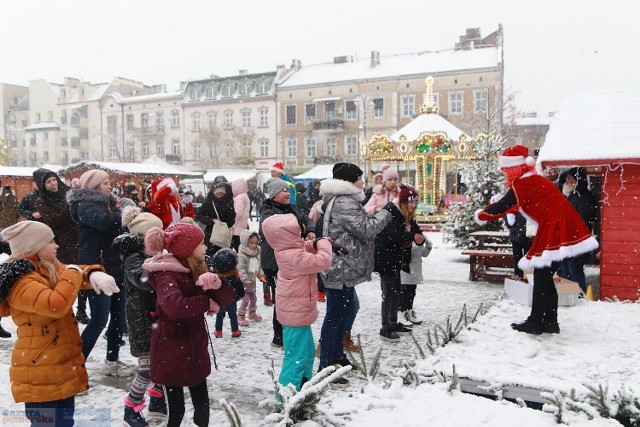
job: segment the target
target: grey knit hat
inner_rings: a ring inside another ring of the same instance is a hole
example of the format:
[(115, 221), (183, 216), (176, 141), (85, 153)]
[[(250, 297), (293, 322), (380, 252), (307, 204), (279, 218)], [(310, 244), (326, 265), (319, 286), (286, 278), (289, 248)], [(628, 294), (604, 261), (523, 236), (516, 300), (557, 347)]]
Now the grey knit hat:
[(267, 190), (268, 194), (271, 199), (281, 192), (289, 189), (288, 184), (283, 180), (279, 178), (271, 178), (266, 182)]

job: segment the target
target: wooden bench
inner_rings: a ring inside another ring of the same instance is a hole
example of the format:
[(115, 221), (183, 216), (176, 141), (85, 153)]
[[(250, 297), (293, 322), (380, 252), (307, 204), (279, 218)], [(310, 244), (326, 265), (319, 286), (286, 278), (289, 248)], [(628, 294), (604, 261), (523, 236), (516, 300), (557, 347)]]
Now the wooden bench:
[[(512, 252), (502, 252), (490, 250), (482, 250), (473, 249), (462, 251), (462, 255), (466, 255), (470, 256), (470, 260), (469, 281), (477, 281), (479, 277), (490, 279), (504, 279), (513, 275), (514, 260)], [(489, 268), (496, 268), (511, 269), (508, 271), (503, 271), (489, 270)]]
[(509, 243), (485, 243), (483, 247), (492, 250), (500, 250), (505, 249), (512, 250), (512, 245)]

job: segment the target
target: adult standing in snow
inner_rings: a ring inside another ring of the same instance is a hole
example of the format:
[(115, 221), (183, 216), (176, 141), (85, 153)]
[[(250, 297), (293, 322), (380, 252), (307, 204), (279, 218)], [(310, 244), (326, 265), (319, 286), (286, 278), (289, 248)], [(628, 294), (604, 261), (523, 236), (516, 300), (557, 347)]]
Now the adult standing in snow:
[(562, 260), (592, 251), (598, 248), (597, 241), (576, 211), (554, 184), (547, 179), (535, 174), (534, 159), (528, 156), (529, 149), (521, 144), (505, 149), (499, 160), (499, 164), (507, 179), (507, 192), (501, 200), (476, 212), (476, 222), (482, 225), (489, 220), (494, 220), (519, 210), (525, 217), (535, 222), (538, 228), (530, 249), (520, 261), (518, 266), (523, 270), (534, 270), (534, 282), (532, 308), (529, 317), (522, 323), (512, 323), (512, 328), (518, 331), (533, 334), (560, 333), (557, 317), (558, 295), (552, 278)]
[(248, 224), (250, 213), (250, 201), (248, 193), (248, 185), (246, 179), (242, 178), (238, 178), (231, 184), (233, 195), (233, 203), (236, 216), (234, 225), (233, 226), (233, 235), (231, 243), (231, 247), (237, 252), (240, 244), (240, 236), (242, 232), (248, 228)]
[[(390, 202), (382, 211), (368, 217), (361, 203), (364, 198), (362, 175), (362, 170), (356, 165), (348, 163), (336, 163), (333, 168), (332, 178), (322, 181), (320, 192), (324, 199), (322, 225), (323, 235), (347, 249), (349, 253), (345, 255), (334, 257), (330, 268), (321, 273), (327, 301), (326, 313), (321, 332), (320, 370), (339, 361), (345, 362), (344, 347), (344, 336), (347, 331), (349, 319), (357, 299), (355, 285), (370, 280), (373, 269), (373, 241), (376, 235), (382, 231), (392, 219), (391, 209), (395, 209)], [(344, 378), (338, 381), (347, 383)]]
[(381, 339), (391, 342), (398, 342), (401, 335), (411, 334), (411, 330), (398, 323), (397, 317), (401, 293), (401, 283), (400, 270), (410, 271), (411, 249), (413, 244), (421, 245), (425, 244), (425, 239), (415, 219), (417, 205), (419, 197), (417, 191), (411, 186), (402, 183), (399, 187), (399, 195), (397, 200), (390, 210), (393, 217), (391, 221), (375, 239), (375, 265), (374, 270), (380, 274), (382, 293), (381, 313), (382, 317), (382, 326), (380, 330)]
[(389, 165), (387, 164), (382, 166), (382, 185), (379, 187), (374, 186), (373, 192), (370, 198), (364, 207), (366, 212), (370, 215), (381, 210), (389, 202), (398, 198), (398, 184), (399, 176), (396, 170)]
[(260, 215), (260, 222), (259, 227), (261, 255), (261, 264), (266, 278), (270, 285), (274, 308), (273, 313), (273, 324), (274, 336), (271, 344), (277, 347), (283, 347), (282, 334), (282, 326), (277, 319), (275, 293), (277, 282), (278, 264), (272, 246), (266, 240), (262, 231), (262, 225), (265, 220), (273, 215), (292, 214), (296, 217), (302, 231), (302, 236), (313, 240), (316, 236), (314, 230), (314, 223), (305, 215), (299, 212), (297, 208), (290, 204), (290, 187), (287, 182), (279, 178), (271, 178), (266, 184), (269, 197), (264, 203)]
[(207, 255), (211, 258), (221, 247), (214, 245), (210, 241), (214, 219), (218, 219), (226, 224), (230, 228), (234, 226), (236, 218), (236, 213), (234, 207), (233, 194), (231, 186), (225, 177), (221, 175), (214, 178), (211, 188), (207, 194), (205, 202), (199, 209), (195, 219), (205, 225), (205, 243), (207, 246)]

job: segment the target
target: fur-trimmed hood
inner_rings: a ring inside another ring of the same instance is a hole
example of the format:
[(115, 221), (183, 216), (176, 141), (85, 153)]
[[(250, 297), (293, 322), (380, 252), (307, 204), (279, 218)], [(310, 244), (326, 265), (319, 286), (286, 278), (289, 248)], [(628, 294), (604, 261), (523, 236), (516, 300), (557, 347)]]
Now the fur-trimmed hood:
[(125, 257), (129, 256), (129, 255), (138, 251), (144, 252), (144, 236), (139, 234), (124, 233), (114, 238), (112, 245), (113, 249), (119, 252)]
[(69, 204), (81, 202), (90, 202), (102, 204), (107, 204), (107, 201), (114, 204), (118, 203), (116, 196), (112, 194), (106, 195), (98, 191), (89, 189), (71, 189), (67, 194), (67, 200)]
[(24, 275), (28, 273), (36, 270), (35, 266), (28, 258), (19, 258), (12, 261), (6, 262), (0, 264), (0, 303), (6, 301), (12, 287), (16, 281)]
[(143, 269), (149, 272), (157, 272), (168, 271), (182, 273), (186, 273), (190, 272), (190, 269), (182, 264), (180, 261), (171, 254), (163, 252), (145, 260), (143, 264)]
[(364, 200), (364, 194), (363, 190), (358, 188), (353, 184), (347, 181), (330, 178), (322, 181), (320, 189), (320, 195), (327, 199), (334, 196), (347, 195), (355, 195), (362, 194), (362, 200)]

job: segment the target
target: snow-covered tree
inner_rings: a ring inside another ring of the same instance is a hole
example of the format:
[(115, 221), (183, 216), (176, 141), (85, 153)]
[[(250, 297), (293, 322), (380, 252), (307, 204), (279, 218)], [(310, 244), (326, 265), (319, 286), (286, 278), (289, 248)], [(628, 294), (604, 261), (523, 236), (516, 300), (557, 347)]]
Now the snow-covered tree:
[(445, 239), (452, 242), (459, 248), (470, 248), (476, 246), (476, 241), (469, 234), (481, 230), (490, 230), (497, 231), (502, 229), (502, 223), (497, 221), (489, 221), (485, 226), (480, 226), (474, 222), (474, 214), (476, 210), (486, 207), (490, 202), (491, 196), (504, 192), (504, 176), (498, 165), (498, 158), (504, 144), (503, 138), (499, 135), (482, 133), (473, 141), (473, 148), (476, 158), (463, 165), (461, 172), (467, 185), (467, 203), (458, 203), (451, 206), (443, 230)]

